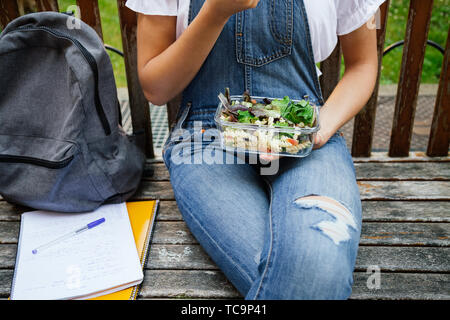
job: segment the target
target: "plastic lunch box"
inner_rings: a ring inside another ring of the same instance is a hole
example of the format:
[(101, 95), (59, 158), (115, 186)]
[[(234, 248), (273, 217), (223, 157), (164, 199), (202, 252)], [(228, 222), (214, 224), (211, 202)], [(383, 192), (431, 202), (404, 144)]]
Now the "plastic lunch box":
[[(260, 154), (267, 154), (275, 156), (305, 157), (310, 154), (314, 145), (314, 141), (316, 133), (319, 129), (319, 108), (314, 105), (315, 113), (315, 122), (314, 127), (309, 128), (291, 127), (271, 127), (267, 125), (261, 125), (224, 121), (221, 117), (222, 112), (225, 108), (220, 101), (215, 114), (215, 121), (220, 134), (220, 144), (223, 149), (232, 151), (253, 153)], [(243, 96), (230, 96), (231, 101), (241, 101)], [(251, 97), (261, 103), (264, 98), (260, 97)], [(295, 102), (299, 102), (299, 100), (291, 100)], [(268, 99), (273, 100), (276, 98), (269, 98)]]

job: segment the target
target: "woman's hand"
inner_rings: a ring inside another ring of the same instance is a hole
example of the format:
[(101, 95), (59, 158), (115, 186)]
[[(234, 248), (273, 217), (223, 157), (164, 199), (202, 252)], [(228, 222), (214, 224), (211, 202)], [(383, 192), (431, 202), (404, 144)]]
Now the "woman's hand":
[(313, 149), (317, 149), (320, 148), (325, 145), (328, 141), (330, 137), (326, 135), (324, 135), (320, 130), (316, 133)]
[(185, 89), (198, 72), (214, 45), (229, 17), (237, 12), (256, 7), (260, 0), (206, 0), (200, 11), (180, 37), (176, 41), (176, 17), (168, 16), (138, 15), (137, 45), (138, 49), (138, 68), (140, 83), (146, 98), (155, 105), (163, 105)]
[(163, 105), (185, 89), (198, 72), (214, 45), (229, 17), (237, 12), (256, 7), (260, 0), (206, 0), (200, 11), (180, 37), (176, 41), (176, 17), (138, 14), (137, 46), (138, 50), (138, 68), (140, 83), (146, 98), (155, 105)]
[[(324, 128), (328, 127), (327, 123), (328, 119), (327, 116), (328, 112), (325, 112), (326, 108), (324, 105), (321, 109), (320, 118), (319, 122), (322, 129), (321, 129), (317, 132), (315, 136), (313, 149), (317, 149), (325, 145), (333, 134), (335, 133), (333, 132), (327, 132)], [(275, 156), (262, 154), (258, 156), (261, 157), (259, 158), (265, 161), (268, 162), (276, 160), (280, 158), (280, 156)]]
[(260, 0), (207, 0), (203, 6), (215, 17), (220, 19), (221, 18), (226, 20), (230, 17), (236, 13), (249, 9), (255, 8), (258, 4)]
[[(327, 135), (326, 135), (319, 130), (315, 136), (314, 145), (313, 149), (317, 149), (321, 147), (327, 143), (330, 137)], [(266, 162), (268, 162), (280, 159), (280, 156), (275, 156), (263, 154), (259, 155), (259, 157)]]

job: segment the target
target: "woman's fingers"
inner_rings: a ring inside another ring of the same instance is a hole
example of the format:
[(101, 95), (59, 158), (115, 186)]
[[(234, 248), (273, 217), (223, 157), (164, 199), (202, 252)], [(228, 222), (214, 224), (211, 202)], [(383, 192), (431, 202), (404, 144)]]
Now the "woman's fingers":
[[(317, 149), (323, 146), (329, 140), (327, 139), (326, 139), (320, 131), (318, 131), (315, 137), (313, 150), (314, 149)], [(261, 159), (268, 162), (280, 159), (280, 156), (275, 156), (268, 154), (261, 154), (259, 155), (260, 159)]]
[(224, 0), (227, 2), (233, 2), (238, 3), (241, 8), (248, 9), (255, 8), (258, 4), (260, 0), (234, 0), (236, 1)]
[(259, 155), (259, 156), (261, 160), (262, 159), (268, 162), (276, 160), (280, 158), (279, 156), (275, 156), (263, 154)]
[(317, 149), (323, 146), (326, 142), (326, 141), (320, 131), (318, 131), (315, 137), (314, 145), (313, 149)]
[(258, 4), (260, 0), (209, 0), (204, 3), (208, 5), (206, 6), (211, 10), (213, 14), (219, 17), (223, 17), (227, 19), (234, 14), (245, 10), (255, 8)]
[(252, 0), (250, 6), (250, 8), (256, 8), (260, 0)]

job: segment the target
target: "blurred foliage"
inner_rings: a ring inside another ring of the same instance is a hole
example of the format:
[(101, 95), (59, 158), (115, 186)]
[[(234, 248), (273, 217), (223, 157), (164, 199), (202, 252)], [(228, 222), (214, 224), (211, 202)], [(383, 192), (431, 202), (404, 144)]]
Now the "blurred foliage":
[[(391, 0), (391, 2), (388, 19), (385, 46), (386, 47), (400, 40), (404, 40), (409, 8), (409, 0)], [(435, 0), (434, 3), (428, 39), (433, 41), (445, 48), (449, 25), (450, 0)], [(438, 50), (428, 45), (426, 50), (422, 76), (422, 83), (438, 83), (442, 66), (443, 56)], [(388, 84), (397, 83), (399, 79), (403, 47), (398, 47), (386, 55), (383, 59), (381, 78), (382, 84)]]
[[(104, 42), (109, 45), (123, 51), (120, 28), (120, 24), (117, 6), (117, 2), (114, 0), (99, 0), (99, 4), (101, 19)], [(126, 87), (127, 85), (124, 63), (123, 58), (118, 54), (108, 51), (113, 67), (116, 79), (117, 87)], [(66, 11), (69, 6), (77, 4), (75, 0), (58, 0), (60, 11)]]

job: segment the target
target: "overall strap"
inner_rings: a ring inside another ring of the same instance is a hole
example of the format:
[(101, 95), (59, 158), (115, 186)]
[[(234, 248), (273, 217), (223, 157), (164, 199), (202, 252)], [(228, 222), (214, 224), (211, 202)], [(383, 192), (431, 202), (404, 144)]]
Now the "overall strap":
[[(200, 121), (213, 123), (214, 112), (218, 104), (218, 94), (224, 91), (225, 87), (229, 87), (232, 95), (241, 95), (246, 89), (254, 96), (270, 97), (274, 98), (288, 96), (293, 99), (301, 99), (307, 96), (313, 104), (322, 105), (323, 100), (315, 65), (307, 16), (303, 0), (261, 0), (256, 8), (237, 13), (229, 19), (209, 55), (196, 76), (184, 91), (180, 114), (184, 112), (187, 117), (187, 121)], [(191, 0), (189, 11), (189, 24), (193, 21), (204, 4), (204, 0)]]

